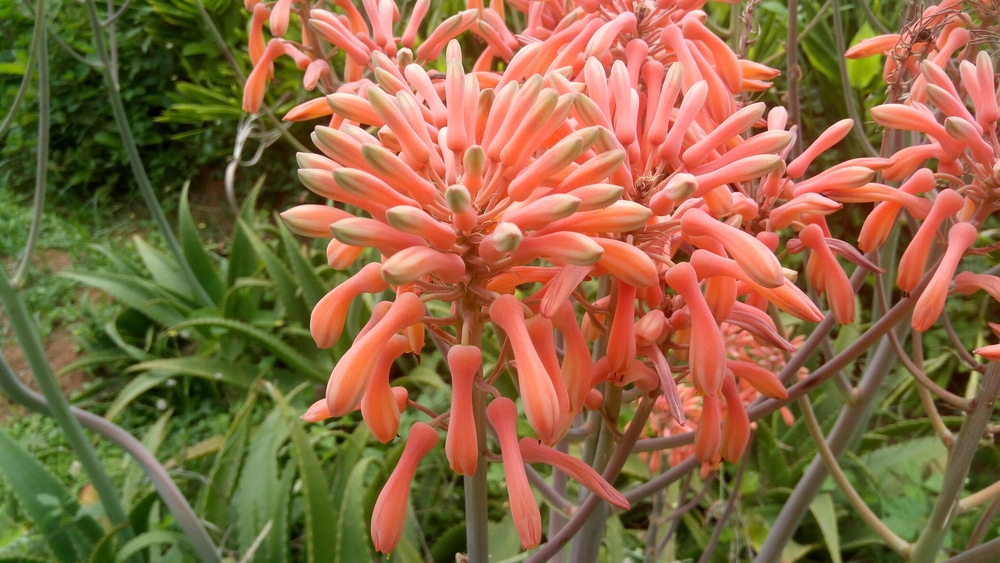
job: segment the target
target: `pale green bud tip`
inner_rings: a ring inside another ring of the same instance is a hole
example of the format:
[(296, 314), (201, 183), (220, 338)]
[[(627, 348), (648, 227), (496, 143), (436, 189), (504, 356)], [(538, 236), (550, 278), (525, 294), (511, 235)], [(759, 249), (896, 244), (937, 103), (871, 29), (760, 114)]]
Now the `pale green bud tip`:
[(498, 224), (493, 233), (492, 241), (495, 248), (501, 252), (510, 252), (516, 249), (524, 236), (521, 231), (515, 224), (507, 222), (502, 222)]
[(486, 154), (482, 147), (478, 145), (474, 145), (467, 148), (464, 155), (465, 174), (481, 174), (485, 168), (486, 162)]
[(686, 173), (678, 173), (671, 178), (667, 183), (664, 189), (669, 199), (675, 202), (680, 202), (688, 199), (698, 189), (698, 184), (696, 179), (692, 174)]
[(445, 199), (450, 210), (455, 213), (459, 213), (467, 211), (472, 207), (471, 196), (468, 190), (464, 185), (458, 184), (454, 184), (445, 189)]

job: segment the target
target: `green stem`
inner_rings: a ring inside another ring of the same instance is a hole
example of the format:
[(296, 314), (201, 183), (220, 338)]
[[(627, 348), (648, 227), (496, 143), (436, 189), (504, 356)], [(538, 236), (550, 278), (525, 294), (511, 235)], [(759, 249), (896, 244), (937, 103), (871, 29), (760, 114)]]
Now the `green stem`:
[[(178, 524), (188, 537), (194, 550), (201, 561), (211, 563), (222, 562), (219, 553), (197, 515), (170, 476), (167, 470), (144, 445), (127, 431), (102, 417), (81, 409), (70, 407), (71, 412), (82, 426), (110, 440), (129, 453), (146, 474), (157, 490), (162, 500), (174, 516)], [(0, 387), (10, 399), (34, 411), (51, 417), (53, 411), (44, 397), (28, 388), (19, 381), (1, 353), (0, 356)]]
[[(864, 151), (870, 156), (877, 156), (878, 152), (868, 139), (864, 129), (863, 120), (857, 106), (857, 101), (850, 82), (847, 67), (847, 59), (843, 57), (837, 57), (838, 67), (843, 97), (846, 109), (853, 121), (853, 128)], [(843, 54), (846, 50), (846, 41), (844, 35), (844, 28), (840, 8), (840, 0), (833, 0), (833, 6), (834, 35), (837, 52)]]
[[(38, 150), (36, 158), (36, 175), (32, 219), (22, 259), (14, 275), (12, 282), (13, 286), (20, 287), (24, 281), (31, 265), (42, 221), (46, 193), (50, 131), (50, 98), (47, 44), (47, 34), (44, 30), (46, 17), (46, 0), (38, 0), (36, 6), (36, 32), (33, 36), (31, 55), (37, 54), (38, 70)], [(26, 70), (24, 85), (28, 82), (31, 72), (30, 65)], [(12, 116), (18, 103), (16, 100), (10, 114)]]
[[(475, 473), (464, 477), (467, 550), (468, 563), (487, 563), (489, 559), (488, 481), (488, 463), (485, 457), (487, 448), (486, 407), (486, 392), (478, 386), (474, 386), (472, 400), (479, 454)], [(482, 315), (479, 304), (474, 296), (470, 295), (460, 302), (460, 315), (463, 325), (458, 331), (462, 336), (461, 344), (481, 347), (482, 329)], [(482, 367), (476, 377), (481, 380), (483, 376)]]
[(485, 418), (486, 396), (485, 392), (478, 388), (473, 388), (473, 405), (480, 455), (478, 460), (475, 474), (471, 476), (465, 475), (464, 481), (467, 547), (467, 554), (469, 563), (485, 563), (489, 561), (488, 531), (489, 523), (487, 510), (488, 506), (488, 485), (487, 480), (488, 464), (484, 456), (486, 432)]
[(171, 228), (148, 178), (132, 133), (120, 94), (120, 87), (112, 69), (113, 62), (103, 40), (103, 32), (93, 0), (85, 0), (88, 16), (93, 35), (95, 49), (102, 63), (101, 70), (109, 90), (109, 99), (117, 128), (127, 153), (134, 176), (143, 198), (158, 229), (161, 233), (169, 250), (181, 271), (193, 289), (199, 302), (206, 307), (214, 307), (214, 303), (200, 282), (186, 259), (181, 247)]
[[(559, 553), (568, 542), (580, 533), (585, 524), (595, 517), (595, 510), (602, 504), (606, 506), (606, 502), (597, 495), (590, 494), (580, 505), (566, 524), (556, 535), (552, 537), (525, 561), (529, 563), (546, 563)], [(641, 401), (632, 420), (607, 463), (602, 476), (608, 483), (613, 483), (631, 455), (632, 449), (640, 434), (644, 431), (646, 423), (655, 403), (655, 397), (645, 395)], [(694, 466), (683, 462), (658, 477), (661, 490), (690, 471), (699, 463), (695, 460)], [(631, 498), (629, 493), (625, 498)], [(603, 539), (603, 533), (598, 539)], [(570, 558), (575, 562), (580, 560)], [(585, 555), (588, 560), (592, 557)]]
[(799, 83), (802, 71), (798, 64), (798, 44), (799, 40), (798, 25), (798, 0), (788, 0), (788, 16), (787, 42), (785, 47), (786, 59), (787, 94), (787, 106), (790, 123), (798, 127), (799, 132), (795, 137), (789, 158), (798, 155), (802, 150), (803, 125), (801, 121), (799, 98)]
[[(599, 473), (603, 473), (609, 462), (617, 440), (617, 422), (620, 412), (622, 391), (620, 387), (612, 385), (605, 385), (605, 397), (603, 408), (605, 423), (601, 425), (596, 446), (590, 459), (591, 466)], [(595, 507), (590, 517), (585, 521), (573, 540), (568, 560), (576, 562), (597, 561), (600, 546), (603, 540), (605, 524), (609, 513), (609, 506), (605, 503), (599, 503)]]
[[(883, 339), (874, 353), (857, 388), (858, 402), (845, 405), (826, 441), (828, 448), (835, 457), (843, 453), (858, 430), (868, 421), (873, 403), (878, 395), (877, 391), (891, 371), (895, 358), (894, 352), (887, 339)], [(773, 524), (771, 531), (757, 555), (755, 561), (762, 563), (780, 560), (781, 554), (828, 475), (826, 467), (822, 459), (818, 455), (804, 473)]]
[(11, 284), (6, 272), (0, 267), (0, 298), (6, 310), (8, 318), (38, 385), (49, 404), (52, 415), (59, 425), (67, 441), (79, 459), (82, 466), (90, 478), (112, 524), (119, 528), (118, 536), (122, 546), (135, 537), (134, 531), (120, 502), (114, 485), (76, 419), (71, 413), (69, 403), (64, 396), (48, 362), (39, 336), (22, 301)]
[(1000, 393), (1000, 363), (990, 363), (984, 376), (984, 385), (975, 401), (975, 407), (964, 423), (959, 433), (954, 446), (950, 453), (940, 492), (930, 517), (913, 547), (911, 561), (915, 563), (930, 563), (936, 561), (945, 537), (958, 510), (959, 499), (972, 461), (993, 412), (997, 398)]
[(880, 537), (887, 546), (895, 552), (905, 557), (911, 547), (908, 543), (893, 532), (868, 506), (850, 482), (839, 465), (836, 457), (830, 449), (822, 432), (820, 424), (816, 417), (808, 397), (802, 396), (798, 401), (807, 428), (813, 441), (816, 445), (820, 457), (842, 493), (846, 496), (849, 502), (866, 525)]

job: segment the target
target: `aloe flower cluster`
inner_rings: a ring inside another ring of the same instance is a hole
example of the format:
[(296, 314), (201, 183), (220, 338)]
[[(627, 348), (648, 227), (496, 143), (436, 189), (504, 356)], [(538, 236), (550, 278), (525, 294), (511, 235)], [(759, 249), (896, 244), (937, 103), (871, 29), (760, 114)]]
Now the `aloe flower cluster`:
[[(356, 272), (315, 305), (310, 328), (318, 347), (331, 347), (341, 338), (350, 304), (362, 294), (394, 294), (376, 305), (367, 324), (332, 371), (325, 395), (303, 417), (313, 422), (359, 410), (374, 437), (384, 443), (406, 434), (406, 449), (375, 506), (371, 535), (377, 550), (390, 553), (401, 537), (409, 488), (419, 462), (444, 437), (445, 453), (454, 472), (472, 477), (490, 461), (502, 460), (512, 514), (524, 549), (542, 541), (542, 519), (524, 464), (554, 465), (617, 508), (629, 504), (595, 469), (555, 446), (586, 417), (617, 432), (618, 409), (623, 402), (662, 398), (659, 427), (697, 428), (692, 452), (709, 468), (741, 458), (753, 431), (745, 407), (760, 394), (784, 399), (786, 385), (774, 375), (784, 362), (763, 363), (761, 354), (782, 356), (795, 350), (769, 312), (780, 311), (804, 323), (823, 320), (822, 304), (838, 323), (855, 323), (855, 292), (843, 264), (882, 271), (861, 253), (878, 249), (901, 209), (922, 222), (899, 266), (899, 287), (908, 293), (923, 283), (939, 227), (948, 224), (947, 250), (923, 292), (913, 328), (925, 331), (939, 315), (959, 260), (974, 245), (978, 228), (998, 206), (997, 99), (989, 55), (961, 64), (963, 90), (976, 109), (970, 113), (932, 54), (919, 67), (923, 93), (872, 112), (879, 125), (920, 132), (929, 140), (887, 158), (857, 158), (817, 171), (813, 161), (849, 134), (853, 122), (839, 121), (794, 158), (790, 155), (798, 131), (783, 108), (743, 102), (745, 94), (767, 89), (778, 71), (740, 58), (707, 25), (702, 0), (531, 2), (475, 2), (431, 28), (423, 24), (430, 2), (418, 0), (405, 18), (391, 0), (316, 2), (280, 0), (272, 4), (247, 1), (252, 14), (250, 52), (255, 65), (245, 88), (244, 109), (258, 112), (278, 60), (287, 55), (303, 72), (303, 87), (323, 94), (291, 110), (286, 120), (324, 119), (311, 136), (319, 152), (298, 155), (301, 183), (332, 205), (301, 205), (281, 215), (298, 235), (328, 239), (329, 266)], [(401, 411), (415, 406), (404, 388), (391, 386), (389, 369), (401, 354), (421, 354), (433, 343), (447, 359), (451, 386), (451, 409), (401, 430)], [(833, 238), (825, 218), (849, 203), (877, 202), (857, 244)], [(964, 273), (954, 279), (954, 292), (998, 291), (997, 280)], [(483, 337), (496, 334), (500, 354), (491, 373), (483, 373)], [(938, 43), (946, 60), (960, 44), (961, 20)], [(777, 256), (809, 251), (801, 274), (785, 269)], [(516, 384), (517, 396), (502, 396), (492, 383), (507, 372)], [(525, 29), (508, 30), (506, 10), (518, 10)], [(473, 34), (480, 52), (463, 52), (457, 39)], [(940, 162), (937, 173), (921, 167), (929, 158)], [(878, 172), (901, 187), (872, 182)], [(522, 415), (532, 431), (518, 434)], [(740, 351), (755, 342), (756, 356)]]
[[(912, 143), (896, 151), (882, 177), (888, 182), (902, 182), (898, 189), (875, 183), (865, 189), (886, 195), (872, 199), (882, 200), (867, 218), (859, 236), (859, 247), (866, 252), (878, 249), (885, 241), (893, 224), (904, 208), (918, 223), (898, 263), (896, 285), (902, 291), (911, 292), (923, 285), (912, 319), (912, 329), (924, 333), (940, 319), (949, 294), (969, 295), (983, 290), (1000, 303), (1000, 277), (958, 269), (964, 255), (986, 254), (998, 248), (995, 241), (977, 247), (979, 234), (1000, 209), (1000, 140), (997, 135), (1000, 92), (997, 88), (992, 57), (972, 40), (977, 32), (968, 14), (959, 11), (962, 2), (951, 1), (927, 8), (916, 23), (901, 33), (879, 36), (860, 43), (847, 52), (848, 58), (888, 54), (884, 73), (888, 80), (911, 81), (907, 98), (878, 106), (871, 111), (874, 122), (888, 129), (907, 132)], [(974, 350), (990, 360), (1000, 360), (1000, 347), (993, 345)], [(990, 324), (999, 336), (997, 325)]]

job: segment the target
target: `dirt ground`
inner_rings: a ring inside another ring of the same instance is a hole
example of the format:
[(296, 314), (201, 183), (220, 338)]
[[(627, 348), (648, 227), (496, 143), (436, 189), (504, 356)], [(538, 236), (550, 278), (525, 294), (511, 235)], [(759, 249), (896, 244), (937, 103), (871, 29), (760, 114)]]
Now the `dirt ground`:
[[(59, 327), (49, 334), (44, 344), (47, 357), (54, 372), (58, 373), (65, 367), (79, 358), (79, 348), (74, 338), (65, 327)], [(3, 338), (2, 345), (2, 353), (17, 376), (31, 388), (38, 390), (23, 351), (15, 336), (7, 325), (6, 315), (1, 322), (0, 334)], [(50, 275), (73, 266), (73, 257), (65, 252), (54, 250), (47, 250), (40, 253), (35, 262), (36, 273)], [(63, 375), (60, 379), (60, 384), (67, 396), (82, 389), (89, 379), (87, 375), (79, 371), (74, 371)], [(0, 424), (10, 416), (21, 414), (26, 410), (7, 399), (4, 395), (0, 394)]]

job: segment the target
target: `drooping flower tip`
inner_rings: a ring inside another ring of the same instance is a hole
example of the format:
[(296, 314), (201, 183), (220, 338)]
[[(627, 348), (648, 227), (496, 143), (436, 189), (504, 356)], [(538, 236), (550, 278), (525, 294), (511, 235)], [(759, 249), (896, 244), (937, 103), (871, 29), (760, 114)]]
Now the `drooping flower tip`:
[(411, 427), (402, 456), (379, 495), (372, 514), (371, 531), (372, 542), (378, 552), (389, 553), (394, 550), (403, 534), (411, 483), (421, 459), (440, 441), (437, 431), (426, 423), (418, 422)]
[(541, 515), (528, 481), (517, 437), (517, 408), (511, 399), (502, 397), (492, 400), (487, 407), (487, 418), (495, 430), (499, 439), (508, 494), (512, 513), (522, 548), (527, 549), (535, 547), (541, 540)]

